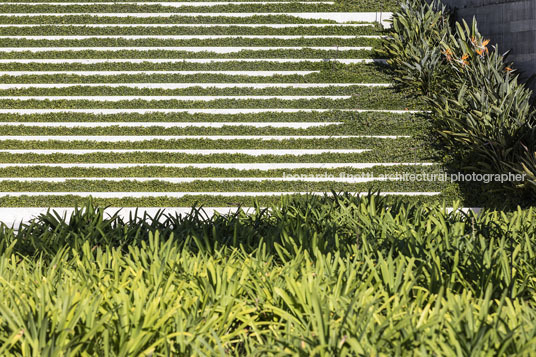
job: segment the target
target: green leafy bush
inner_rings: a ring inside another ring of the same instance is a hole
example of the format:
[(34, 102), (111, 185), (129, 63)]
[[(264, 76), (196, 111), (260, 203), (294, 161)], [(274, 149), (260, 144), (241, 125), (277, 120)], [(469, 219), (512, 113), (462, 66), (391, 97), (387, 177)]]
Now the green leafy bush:
[(536, 169), (532, 155), (536, 151), (535, 128), (536, 114), (530, 100), (532, 92), (519, 82), (518, 75), (497, 47), (490, 48), (490, 40), (485, 39), (478, 31), (476, 21), (469, 25), (464, 21), (452, 25), (446, 8), (437, 1), (429, 3), (418, 0), (408, 0), (402, 6), (402, 10), (395, 15), (393, 21), (393, 41), (385, 41), (383, 52), (392, 57), (389, 62), (394, 66), (399, 83), (412, 89), (415, 93), (423, 94), (432, 110), (431, 118), (450, 165), (454, 168), (486, 174), (501, 174), (511, 172), (528, 174), (526, 182), (512, 182), (486, 187), (492, 193), (489, 197), (489, 204), (520, 203), (533, 203), (536, 196), (534, 181)]
[(536, 347), (534, 292), (536, 279), (534, 210), (505, 213), (486, 211), (477, 216), (417, 202), (407, 203), (401, 199), (339, 195), (326, 197), (283, 197), (265, 210), (257, 207), (253, 212), (210, 216), (197, 206), (185, 217), (135, 214), (124, 220), (90, 204), (66, 218), (50, 212), (15, 231), (3, 225), (0, 230), (0, 294), (0, 346), (3, 354), (77, 355), (290, 355), (349, 356), (371, 354), (383, 355), (420, 353), (440, 356), (463, 355), (507, 355), (530, 356)]

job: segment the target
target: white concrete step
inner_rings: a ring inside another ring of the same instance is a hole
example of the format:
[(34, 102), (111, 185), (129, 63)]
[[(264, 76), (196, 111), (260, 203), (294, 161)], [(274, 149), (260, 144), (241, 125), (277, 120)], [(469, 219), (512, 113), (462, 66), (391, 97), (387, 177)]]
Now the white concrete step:
[(247, 39), (270, 39), (291, 40), (308, 39), (327, 38), (335, 40), (340, 39), (352, 39), (357, 38), (378, 39), (385, 36), (367, 35), (87, 35), (53, 35), (35, 36), (31, 35), (27, 36), (6, 36), (0, 35), (0, 40), (7, 39), (41, 40), (55, 41), (56, 40), (75, 40), (98, 39), (120, 39), (129, 40), (148, 39), (171, 40), (200, 40), (223, 39), (238, 39), (242, 38)]
[(378, 177), (364, 175), (364, 177), (341, 177), (337, 176), (331, 177), (296, 177), (292, 176), (288, 177), (52, 177), (4, 177), (0, 178), (0, 182), (31, 182), (63, 183), (71, 181), (93, 181), (116, 182), (128, 181), (139, 182), (148, 182), (157, 181), (174, 184), (198, 182), (263, 182), (267, 181), (276, 182), (326, 182), (349, 183), (363, 183), (379, 181), (387, 181), (388, 177)]
[(220, 136), (214, 135), (195, 135), (173, 136), (160, 135), (142, 136), (79, 136), (75, 135), (67, 136), (51, 136), (47, 135), (39, 136), (0, 136), (0, 141), (4, 141), (8, 140), (13, 141), (68, 141), (66, 142), (77, 141), (106, 142), (135, 142), (153, 140), (186, 140), (190, 139), (195, 140), (256, 140), (260, 141), (273, 140), (311, 140), (315, 139), (326, 140), (356, 138), (394, 139), (411, 137), (410, 136), (364, 135), (335, 135), (331, 136), (323, 135), (317, 135), (301, 136), (295, 135), (291, 136), (273, 135), (241, 135), (237, 136), (231, 135)]
[(21, 83), (17, 84), (0, 84), (0, 90), (12, 89), (35, 88), (59, 88), (82, 87), (99, 87), (122, 88), (120, 87), (135, 88), (164, 89), (181, 89), (198, 87), (203, 88), (250, 88), (254, 89), (275, 88), (315, 88), (338, 87), (360, 86), (367, 87), (389, 87), (393, 85), (389, 83), (67, 83), (48, 84), (36, 83)]
[(80, 76), (111, 75), (146, 75), (159, 74), (170, 75), (174, 74), (179, 75), (214, 74), (229, 75), (263, 76), (288, 75), (306, 75), (314, 73), (318, 73), (321, 71), (89, 71), (82, 70), (78, 71), (0, 71), (0, 76), (14, 76), (37, 75), (76, 75)]
[(216, 47), (212, 46), (206, 47), (161, 47), (139, 47), (134, 47), (0, 47), (0, 52), (59, 52), (82, 51), (168, 51), (196, 52), (229, 53), (235, 53), (243, 51), (260, 51), (283, 50), (308, 50), (333, 51), (333, 55), (340, 51), (356, 51), (360, 50), (367, 51), (371, 51), (373, 47), (349, 47), (327, 46), (295, 46), (283, 47), (279, 46), (265, 47)]
[(290, 150), (268, 149), (214, 149), (210, 150), (196, 149), (113, 149), (70, 150), (51, 149), (45, 150), (0, 150), (0, 153), (19, 155), (27, 154), (46, 155), (60, 154), (71, 155), (81, 155), (102, 153), (109, 154), (156, 153), (166, 153), (192, 155), (222, 155), (226, 154), (233, 155), (240, 155), (257, 156), (268, 155), (281, 156), (290, 155), (295, 156), (310, 155), (333, 154), (358, 154), (366, 152), (371, 150), (365, 149), (300, 149)]
[(231, 2), (227, 1), (217, 2), (209, 2), (211, 1), (203, 2), (160, 2), (156, 1), (154, 2), (124, 1), (106, 2), (48, 2), (38, 1), (36, 2), (0, 2), (0, 5), (37, 5), (58, 6), (79, 5), (77, 6), (100, 5), (120, 5), (124, 4), (128, 5), (145, 6), (156, 5), (160, 6), (177, 7), (189, 6), (196, 7), (230, 5), (259, 5), (282, 4), (325, 4), (332, 5), (336, 3), (333, 1), (317, 1), (313, 2), (301, 1), (271, 1), (267, 2), (253, 1), (241, 1)]
[(205, 101), (228, 100), (268, 100), (272, 99), (285, 100), (316, 100), (320, 99), (343, 100), (352, 98), (352, 95), (344, 96), (331, 96), (327, 95), (313, 96), (275, 96), (271, 95), (263, 96), (248, 96), (243, 96), (0, 96), (0, 100), (27, 100), (46, 101), (63, 100), (96, 101), (108, 102), (129, 101), (139, 100), (148, 101), (163, 101), (167, 100), (188, 101)]
[[(233, 197), (237, 196), (246, 197), (271, 196), (292, 195), (318, 195), (323, 196), (327, 192), (297, 192), (293, 191), (287, 192), (264, 192), (259, 192), (10, 192), (0, 193), (2, 197), (41, 196), (78, 196), (98, 198), (141, 198), (158, 197), (181, 198), (188, 196), (212, 196)], [(433, 196), (440, 195), (442, 192), (383, 192), (379, 195), (386, 196), (394, 195), (401, 196)], [(368, 195), (368, 192), (348, 192), (352, 195)]]
[(303, 19), (326, 20), (334, 21), (339, 23), (354, 22), (368, 22), (370, 23), (377, 22), (387, 27), (391, 24), (387, 22), (392, 16), (392, 12), (320, 12), (282, 13), (278, 12), (268, 13), (199, 13), (180, 13), (175, 13), (2, 13), (0, 16), (13, 17), (40, 17), (45, 16), (49, 17), (80, 16), (111, 17), (135, 17), (140, 18), (163, 17), (181, 16), (196, 17), (222, 17), (241, 18), (265, 16), (289, 16)]
[(204, 27), (202, 28), (211, 27), (247, 27), (256, 28), (260, 27), (279, 28), (319, 27), (371, 27), (375, 25), (372, 23), (325, 23), (317, 24), (319, 23), (309, 24), (305, 23), (291, 24), (272, 24), (268, 23), (264, 24), (263, 23), (253, 24), (235, 24), (230, 23), (226, 24), (0, 24), (0, 28), (9, 27), (25, 28), (28, 27), (48, 27), (52, 26), (57, 27), (79, 27), (96, 28), (123, 27), (127, 28), (134, 27), (139, 27), (156, 28), (161, 27), (165, 28), (184, 27)]
[(4, 164), (0, 163), (0, 168), (12, 168), (17, 167), (22, 168), (26, 167), (57, 168), (86, 168), (109, 169), (125, 168), (148, 167), (193, 168), (205, 169), (206, 168), (213, 168), (237, 170), (257, 170), (262, 171), (291, 169), (335, 169), (339, 168), (358, 169), (369, 169), (375, 167), (410, 166), (429, 166), (438, 165), (435, 163), (385, 163), (379, 162), (377, 163), (119, 163), (107, 164), (85, 163), (14, 163)]
[(150, 127), (177, 128), (191, 128), (195, 127), (206, 128), (220, 128), (230, 126), (234, 127), (239, 126), (243, 126), (259, 128), (281, 128), (304, 129), (334, 125), (341, 125), (345, 123), (341, 122), (0, 122), (0, 127), (22, 126), (27, 127), (45, 127), (84, 128), (113, 127), (127, 127), (132, 128), (141, 127), (145, 128)]
[(348, 111), (357, 113), (368, 112), (391, 113), (397, 114), (410, 113), (421, 113), (424, 111), (414, 110), (384, 110), (362, 109), (342, 109), (338, 110), (328, 109), (285, 109), (271, 108), (251, 109), (246, 109), (0, 109), (0, 114), (39, 114), (62, 113), (75, 113), (98, 114), (110, 115), (111, 114), (130, 114), (135, 113), (139, 114), (158, 113), (164, 113), (213, 114), (244, 114), (265, 113), (270, 112), (277, 113), (316, 112), (320, 113), (325, 112), (335, 112), (339, 111), (344, 112)]
[(320, 58), (308, 59), (280, 58), (247, 58), (243, 59), (239, 58), (234, 59), (228, 58), (187, 59), (179, 58), (174, 59), (0, 59), (0, 64), (92, 64), (115, 63), (130, 63), (134, 64), (155, 63), (216, 63), (239, 62), (264, 62), (287, 63), (300, 63), (307, 62), (320, 63), (325, 62), (329, 63), (334, 62), (345, 64), (376, 63), (386, 63), (386, 59), (324, 59)]

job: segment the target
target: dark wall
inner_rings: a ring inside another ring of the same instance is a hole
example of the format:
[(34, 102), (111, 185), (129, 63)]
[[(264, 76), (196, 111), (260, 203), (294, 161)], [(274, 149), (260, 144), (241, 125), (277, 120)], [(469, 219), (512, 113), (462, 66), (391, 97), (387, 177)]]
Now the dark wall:
[[(522, 71), (525, 78), (536, 73), (536, 0), (443, 0), (444, 3), (449, 5), (455, 9), (458, 18), (464, 18), (469, 21), (475, 16), (478, 22), (479, 31), (487, 38), (491, 38), (491, 43), (497, 43), (501, 52), (512, 50), (508, 60), (515, 62), (515, 67)], [(533, 88), (536, 87), (535, 83), (531, 83)]]

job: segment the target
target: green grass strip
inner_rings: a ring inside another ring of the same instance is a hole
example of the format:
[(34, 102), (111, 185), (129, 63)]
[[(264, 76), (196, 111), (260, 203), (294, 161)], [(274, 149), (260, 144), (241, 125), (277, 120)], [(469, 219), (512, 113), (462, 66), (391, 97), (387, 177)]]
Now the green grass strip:
[(314, 4), (294, 3), (264, 4), (238, 4), (206, 6), (184, 6), (178, 7), (161, 5), (157, 4), (142, 5), (119, 3), (112, 5), (101, 4), (91, 5), (59, 5), (61, 6), (43, 4), (43, 5), (0, 5), (0, 11), (4, 13), (282, 13), (323, 12), (343, 12), (360, 10), (361, 11), (375, 11), (370, 7), (354, 7), (340, 3), (334, 5), (318, 3)]
[(402, 123), (421, 123), (425, 121), (416, 114), (405, 113), (401, 114), (374, 112), (347, 112), (333, 110), (326, 112), (296, 112), (292, 113), (270, 112), (246, 114), (209, 114), (199, 113), (195, 114), (183, 113), (150, 113), (146, 114), (128, 113), (119, 115), (111, 114), (62, 113), (30, 114), (0, 114), (0, 122), (317, 122), (352, 121), (358, 127), (362, 126), (373, 127), (381, 126), (387, 129), (391, 126), (396, 126)]
[(119, 63), (95, 63), (91, 64), (75, 63), (0, 63), (0, 71), (8, 72), (9, 71), (259, 71), (304, 71), (335, 70), (361, 68), (363, 64), (355, 64), (347, 65), (333, 61), (313, 62), (305, 60), (298, 62), (281, 62), (251, 61), (245, 62), (239, 60), (235, 61), (201, 63), (185, 62), (159, 63), (143, 62), (145, 63), (131, 63), (127, 62)]
[(332, 178), (357, 177), (376, 177), (380, 175), (388, 175), (419, 174), (424, 175), (443, 174), (444, 172), (440, 165), (420, 166), (399, 165), (393, 166), (375, 166), (371, 168), (359, 169), (349, 167), (330, 169), (283, 169), (261, 170), (252, 169), (246, 170), (215, 168), (197, 168), (193, 167), (179, 168), (163, 165), (147, 167), (142, 166), (121, 168), (68, 168), (35, 166), (0, 168), (0, 177), (9, 177), (14, 178), (21, 177), (85, 177), (89, 178), (98, 177), (106, 178), (117, 177), (133, 178), (138, 177), (215, 177), (268, 177), (279, 178), (291, 175), (300, 175), (304, 178)]
[[(179, 199), (165, 197), (149, 198), (97, 199), (91, 201), (96, 205), (118, 207), (188, 207), (201, 204), (207, 207), (220, 207), (235, 206), (252, 207), (257, 203), (261, 206), (267, 206), (281, 201), (280, 197), (259, 196), (255, 197), (234, 196), (230, 197), (215, 196), (205, 196), (192, 194), (191, 196), (187, 196)], [(52, 194), (49, 196), (33, 196), (11, 197), (8, 196), (0, 197), (0, 207), (66, 207), (79, 206), (87, 203), (87, 197), (83, 197), (74, 195), (70, 196), (55, 196)], [(451, 202), (459, 198), (456, 193), (446, 192), (437, 196), (414, 196), (406, 198), (407, 202), (418, 203), (432, 203)]]
[(0, 76), (0, 83), (108, 83), (388, 83), (391, 79), (389, 75), (381, 71), (376, 66), (370, 65), (367, 67), (363, 67), (358, 71), (338, 70), (340, 71), (324, 71), (303, 75), (277, 75), (269, 76), (210, 74), (193, 74), (189, 75), (173, 74), (137, 74), (105, 75), (91, 75), (83, 76), (71, 74), (53, 75), (33, 75), (11, 76), (8, 75)]
[[(291, 138), (283, 140), (266, 140), (238, 139), (226, 140), (192, 139), (168, 140), (156, 139), (141, 141), (101, 142), (93, 141), (89, 138), (75, 138), (71, 141), (59, 141), (55, 140), (41, 141), (32, 141), (6, 140), (0, 141), (0, 149), (36, 149), (112, 149), (318, 149), (322, 148), (341, 149), (362, 149), (389, 150), (419, 150), (428, 145), (418, 137), (391, 139), (383, 139), (363, 137), (351, 138), (339, 138), (335, 137), (327, 139), (312, 138), (308, 139), (297, 139)], [(431, 151), (427, 147), (426, 151)]]
[(0, 90), (0, 97), (13, 96), (195, 96), (264, 96), (262, 95), (291, 96), (347, 95), (364, 96), (376, 96), (391, 95), (397, 91), (391, 88), (377, 87), (349, 86), (336, 86), (301, 88), (281, 87), (256, 88), (252, 85), (251, 87), (220, 88), (210, 87), (193, 87), (173, 89), (156, 88), (112, 87), (104, 85), (95, 87), (79, 86), (73, 86), (65, 88), (27, 88)]
[(253, 156), (241, 154), (223, 154), (201, 155), (176, 153), (146, 152), (120, 153), (98, 153), (77, 155), (69, 154), (18, 154), (0, 153), (0, 163), (7, 163), (135, 163), (355, 163), (430, 162), (430, 152), (422, 148), (416, 148), (412, 145), (405, 145), (394, 143), (383, 148), (358, 154), (340, 154), (334, 153), (297, 155), (265, 155)]
[(308, 48), (300, 49), (246, 50), (231, 53), (201, 52), (194, 52), (167, 50), (159, 50), (141, 51), (137, 50), (97, 51), (91, 49), (79, 51), (55, 51), (51, 47), (51, 51), (35, 52), (28, 51), (14, 52), (0, 52), (0, 59), (77, 59), (81, 58), (90, 59), (158, 59), (168, 58), (181, 59), (206, 58), (230, 58), (234, 59), (247, 58), (283, 58), (304, 59), (317, 58), (331, 60), (347, 58), (358, 58), (362, 59), (373, 58), (379, 58), (375, 51), (365, 50), (350, 50), (338, 51), (334, 46), (334, 50), (317, 50)]
[(229, 109), (262, 108), (275, 108), (280, 109), (284, 108), (299, 109), (303, 108), (320, 109), (375, 109), (388, 110), (419, 109), (420, 106), (417, 99), (405, 98), (403, 93), (382, 97), (353, 97), (349, 99), (297, 99), (293, 100), (271, 99), (219, 99), (208, 101), (153, 100), (130, 100), (107, 102), (80, 100), (0, 100), (0, 107), (6, 109), (26, 109), (30, 108), (39, 109), (104, 109), (108, 108), (115, 109), (141, 108), (146, 109), (192, 109), (223, 108)]
[(262, 27), (253, 27), (233, 26), (225, 27), (221, 26), (207, 27), (181, 27), (180, 25), (173, 27), (146, 27), (142, 26), (134, 27), (93, 27), (71, 26), (61, 26), (45, 25), (37, 27), (4, 27), (0, 28), (0, 35), (5, 36), (20, 36), (41, 35), (46, 34), (51, 36), (68, 35), (82, 35), (86, 36), (93, 35), (333, 35), (380, 35), (384, 32), (377, 26), (361, 26), (355, 27), (334, 25), (322, 27), (310, 26), (306, 26), (282, 28), (277, 28), (268, 26)]
[(306, 38), (288, 39), (266, 38), (249, 38), (238, 37), (234, 38), (210, 39), (156, 39), (152, 38), (142, 39), (108, 38), (70, 39), (47, 40), (45, 39), (25, 39), (19, 38), (15, 39), (5, 38), (0, 39), (0, 47), (14, 48), (17, 47), (52, 47), (92, 47), (269, 47), (273, 46), (278, 47), (294, 47), (303, 46), (320, 47), (324, 46), (355, 47), (376, 47), (380, 45), (381, 39), (356, 37), (357, 38)]
[[(336, 21), (323, 19), (308, 19), (287, 15), (256, 15), (249, 17), (209, 16), (185, 16), (175, 15), (167, 17), (149, 17), (145, 18), (133, 17), (95, 16), (89, 15), (69, 15), (61, 16), (60, 24), (310, 24), (319, 23), (336, 24)], [(41, 25), (50, 24), (58, 24), (58, 16), (46, 16), (18, 16), (14, 17), (0, 16), (0, 24), (37, 24)]]
[(0, 191), (0, 195), (6, 192), (263, 192), (320, 192), (328, 190), (362, 192), (373, 191), (408, 192), (438, 192), (446, 187), (446, 183), (424, 181), (420, 182), (414, 181), (383, 181), (363, 183), (357, 183), (286, 181), (272, 181), (268, 180), (260, 182), (226, 181), (197, 181), (189, 183), (170, 183), (156, 180), (148, 182), (142, 182), (129, 180), (119, 181), (70, 180), (65, 182), (31, 182), (3, 181)]
[(85, 127), (74, 128), (68, 127), (52, 127), (6, 126), (0, 126), (0, 135), (4, 136), (13, 135), (74, 135), (81, 136), (118, 135), (139, 136), (162, 135), (211, 135), (215, 136), (224, 135), (272, 135), (283, 136), (332, 135), (413, 135), (424, 130), (422, 129), (426, 122), (394, 119), (389, 121), (377, 122), (364, 122), (360, 123), (356, 121), (346, 122), (345, 124), (306, 128), (302, 129), (296, 128), (286, 128), (239, 126), (225, 126), (221, 128), (201, 127), (128, 127), (122, 127), (118, 126), (89, 128)]

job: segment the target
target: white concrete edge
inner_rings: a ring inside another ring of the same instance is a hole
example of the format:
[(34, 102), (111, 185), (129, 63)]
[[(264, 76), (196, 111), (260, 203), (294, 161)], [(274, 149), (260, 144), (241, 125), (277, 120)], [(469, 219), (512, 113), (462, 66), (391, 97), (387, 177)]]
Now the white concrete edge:
[(82, 51), (170, 51), (194, 52), (229, 53), (235, 53), (243, 51), (259, 51), (282, 50), (310, 50), (331, 51), (336, 53), (340, 51), (356, 51), (360, 50), (367, 51), (371, 51), (373, 47), (345, 46), (284, 46), (258, 47), (253, 46), (249, 47), (217, 47), (213, 46), (205, 47), (170, 47), (155, 46), (153, 47), (139, 47), (134, 47), (0, 47), (0, 52), (59, 52)]
[(277, 96), (273, 95), (259, 96), (251, 96), (245, 95), (243, 96), (0, 96), (0, 100), (15, 100), (19, 101), (26, 100), (44, 101), (65, 100), (93, 101), (106, 102), (131, 101), (135, 100), (152, 101), (177, 100), (178, 101), (204, 101), (227, 100), (268, 100), (272, 99), (285, 100), (314, 100), (321, 99), (340, 100), (351, 99), (352, 95), (342, 96), (332, 96), (328, 95), (310, 96)]
[(333, 125), (340, 125), (345, 124), (342, 122), (0, 122), (0, 127), (21, 126), (27, 127), (76, 128), (120, 127), (129, 127), (127, 128), (144, 127), (181, 128), (222, 128), (228, 126), (236, 127), (241, 126), (260, 128), (281, 128), (304, 129), (315, 127), (321, 127)]
[(256, 170), (263, 171), (289, 169), (335, 169), (339, 168), (358, 169), (368, 169), (376, 167), (411, 166), (429, 166), (438, 165), (435, 163), (243, 163), (241, 164), (221, 163), (123, 163), (105, 164), (89, 163), (71, 163), (67, 164), (51, 163), (41, 164), (43, 163), (13, 163), (11, 164), (0, 164), (0, 168), (29, 167), (52, 168), (88, 168), (109, 169), (126, 168), (149, 167), (191, 168), (214, 168), (238, 170)]
[(36, 83), (22, 83), (18, 84), (0, 84), (0, 90), (11, 89), (36, 88), (59, 88), (82, 87), (101, 87), (120, 88), (124, 87), (129, 88), (173, 89), (178, 89), (193, 88), (197, 87), (202, 88), (250, 88), (254, 89), (267, 88), (313, 88), (344, 87), (356, 86), (365, 87), (392, 87), (391, 83), (67, 83), (69, 84), (62, 83), (54, 84), (50, 83), (46, 84)]
[(330, 140), (356, 138), (391, 139), (408, 138), (411, 136), (392, 136), (370, 135), (334, 135), (330, 136), (324, 135), (320, 135), (300, 136), (296, 135), (288, 136), (266, 135), (241, 135), (235, 136), (231, 135), (223, 136), (224, 135), (216, 136), (198, 136), (194, 135), (174, 136), (159, 135), (143, 136), (90, 136), (86, 135), (82, 136), (78, 136), (74, 135), (70, 136), (14, 136), (0, 136), (0, 141), (68, 141), (66, 142), (75, 141), (108, 142), (135, 142), (155, 140), (259, 140), (263, 141), (268, 140), (276, 140), (280, 141), (287, 140)]
[[(98, 198), (147, 198), (158, 197), (181, 198), (188, 196), (209, 196), (232, 197), (238, 196), (245, 197), (270, 196), (293, 195), (324, 195), (328, 193), (324, 192), (296, 192), (292, 191), (286, 192), (262, 192), (264, 191), (254, 192), (192, 192), (78, 192), (74, 191), (72, 192), (0, 192), (0, 197), (43, 196), (78, 196)], [(440, 195), (442, 192), (381, 192), (381, 196), (399, 195), (402, 196), (433, 196)], [(348, 192), (352, 195), (367, 195), (369, 192)]]
[(38, 1), (36, 2), (0, 2), (0, 5), (23, 5), (27, 6), (29, 5), (33, 6), (40, 5), (54, 6), (83, 5), (87, 6), (102, 5), (126, 5), (147, 6), (154, 5), (172, 7), (179, 7), (190, 6), (194, 7), (207, 6), (248, 5), (292, 4), (306, 4), (308, 5), (321, 4), (334, 5), (335, 1), (317, 1), (313, 2), (305, 1), (267, 1), (263, 2), (259, 1), (231, 1), (213, 2), (209, 1), (205, 2), (201, 1), (197, 2), (194, 1), (190, 2), (162, 2), (156, 1), (152, 2), (127, 1), (113, 2), (49, 2)]
[(252, 24), (231, 24), (233, 23), (225, 24), (183, 24), (178, 23), (176, 24), (0, 24), (0, 28), (12, 28), (49, 27), (51, 26), (56, 27), (78, 27), (97, 28), (120, 27), (130, 28), (131, 27), (147, 27), (151, 28), (160, 27), (166, 28), (183, 27), (247, 27), (256, 28), (260, 27), (279, 28), (317, 27), (371, 27), (375, 25), (372, 23), (322, 23), (321, 24), (315, 23), (310, 24), (306, 23), (294, 24), (276, 24), (270, 23), (262, 24), (264, 23)]
[(311, 59), (261, 58), (248, 58), (242, 59), (238, 58), (234, 59), (227, 58), (201, 59), (191, 59), (177, 58), (175, 59), (0, 59), (0, 64), (92, 64), (115, 63), (143, 64), (146, 63), (221, 63), (234, 62), (264, 62), (287, 63), (307, 63), (311, 62), (316, 63), (329, 63), (333, 62), (345, 64), (376, 63), (386, 64), (386, 59), (329, 59), (315, 58)]
[(128, 154), (151, 153), (162, 153), (192, 155), (220, 155), (229, 154), (236, 155), (259, 156), (267, 155), (278, 156), (292, 155), (293, 156), (331, 154), (358, 154), (370, 151), (369, 149), (296, 149), (294, 150), (290, 149), (286, 150), (282, 149), (212, 149), (208, 150), (200, 149), (114, 149), (108, 150), (104, 149), (78, 150), (44, 149), (46, 150), (0, 150), (1, 153), (16, 155), (51, 155), (55, 154), (72, 155), (83, 155), (100, 153), (113, 154)]
[(58, 40), (74, 40), (97, 39), (123, 39), (127, 40), (146, 39), (179, 40), (197, 40), (220, 39), (238, 39), (242, 38), (247, 39), (279, 39), (283, 40), (306, 39), (328, 38), (333, 39), (353, 39), (357, 38), (376, 39), (384, 38), (386, 36), (366, 35), (86, 35), (54, 35), (34, 36), (30, 35), (26, 36), (8, 36), (0, 35), (0, 40), (5, 39), (47, 40), (53, 41)]
[[(292, 176), (287, 178), (285, 177), (53, 177), (18, 177), (14, 178), (4, 177), (0, 178), (0, 182), (30, 182), (64, 183), (71, 181), (97, 181), (120, 182), (124, 181), (143, 182), (148, 182), (157, 181), (169, 183), (179, 183), (206, 182), (263, 182), (267, 181), (282, 182), (326, 182), (349, 183), (365, 183), (379, 181), (387, 181), (388, 179), (384, 177), (335, 177), (331, 178), (327, 177), (309, 177), (297, 178)], [(399, 181), (395, 179), (391, 181)]]
[(89, 71), (81, 70), (79, 71), (0, 71), (0, 76), (22, 76), (33, 75), (31, 76), (40, 75), (66, 75), (89, 76), (101, 75), (105, 76), (126, 75), (170, 75), (174, 74), (179, 75), (214, 74), (229, 75), (260, 76), (291, 75), (307, 75), (321, 72), (319, 71)]
[(135, 113), (139, 114), (156, 113), (163, 113), (212, 114), (243, 114), (266, 113), (295, 113), (299, 112), (308, 113), (316, 112), (320, 113), (329, 112), (352, 112), (361, 113), (365, 112), (378, 113), (392, 113), (396, 114), (413, 113), (422, 113), (425, 111), (413, 110), (385, 110), (363, 109), (340, 109), (336, 110), (332, 109), (276, 109), (262, 108), (260, 109), (0, 109), (0, 114), (37, 114), (60, 113), (77, 113), (100, 114), (124, 114)]
[(196, 13), (190, 12), (156, 13), (87, 13), (2, 13), (0, 16), (15, 17), (31, 17), (52, 16), (56, 17), (69, 16), (81, 16), (108, 17), (116, 17), (120, 18), (129, 17), (143, 18), (160, 17), (185, 16), (192, 17), (232, 17), (236, 18), (266, 16), (280, 16), (295, 17), (304, 19), (329, 20), (339, 23), (356, 22), (366, 22), (373, 23), (378, 22), (382, 23), (391, 18), (392, 12), (295, 12), (283, 13), (279, 12), (261, 13), (222, 13), (206, 12)]

